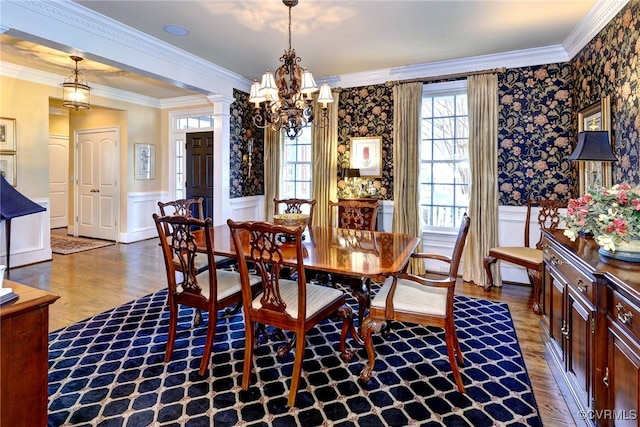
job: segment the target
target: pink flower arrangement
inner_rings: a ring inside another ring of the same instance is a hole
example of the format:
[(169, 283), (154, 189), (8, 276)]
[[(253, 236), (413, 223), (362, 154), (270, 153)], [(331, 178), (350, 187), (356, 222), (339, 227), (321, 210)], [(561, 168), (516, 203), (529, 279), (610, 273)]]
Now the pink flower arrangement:
[(576, 199), (571, 199), (568, 204), (567, 213), (563, 218), (566, 225), (564, 234), (574, 242), (579, 233), (592, 234), (599, 246), (608, 251), (615, 252), (616, 248), (623, 242), (640, 239), (640, 186), (633, 187), (628, 184), (624, 183), (615, 185), (610, 188), (601, 188), (588, 190), (586, 194)]

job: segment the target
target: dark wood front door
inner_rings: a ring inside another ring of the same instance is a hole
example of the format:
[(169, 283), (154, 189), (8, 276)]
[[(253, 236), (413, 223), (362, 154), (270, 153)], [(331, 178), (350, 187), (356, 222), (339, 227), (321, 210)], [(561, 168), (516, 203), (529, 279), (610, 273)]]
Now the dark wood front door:
[(214, 137), (213, 132), (200, 132), (196, 133), (188, 133), (186, 137), (186, 181), (185, 185), (186, 193), (186, 198), (191, 198), (204, 197), (203, 208), (205, 217), (213, 218), (213, 194), (214, 180), (213, 169), (213, 149)]

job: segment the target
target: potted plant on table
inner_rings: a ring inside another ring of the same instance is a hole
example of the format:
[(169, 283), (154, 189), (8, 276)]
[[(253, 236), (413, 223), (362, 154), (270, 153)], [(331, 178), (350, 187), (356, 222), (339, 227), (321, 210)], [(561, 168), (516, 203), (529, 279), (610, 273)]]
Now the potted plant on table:
[(640, 185), (633, 188), (630, 184), (622, 183), (609, 188), (602, 187), (588, 190), (583, 196), (569, 201), (566, 215), (562, 218), (566, 225), (564, 235), (574, 241), (581, 234), (591, 234), (601, 249), (600, 254), (627, 261), (640, 262)]

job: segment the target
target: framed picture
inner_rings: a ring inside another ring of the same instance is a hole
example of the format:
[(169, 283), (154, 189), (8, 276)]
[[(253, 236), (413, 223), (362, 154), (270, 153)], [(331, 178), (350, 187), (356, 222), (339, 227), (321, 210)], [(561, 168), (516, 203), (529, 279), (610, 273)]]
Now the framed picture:
[(11, 118), (0, 118), (0, 152), (15, 152), (17, 148), (16, 135), (16, 120)]
[[(610, 96), (606, 95), (600, 102), (591, 105), (583, 109), (578, 112), (578, 132), (587, 131), (611, 131), (611, 110), (610, 112), (611, 105)], [(602, 185), (608, 187), (612, 187), (612, 164), (609, 162), (580, 161), (579, 164), (579, 195), (584, 194), (592, 181), (594, 175), (600, 175), (601, 168)], [(613, 140), (610, 137), (612, 145)]]
[(16, 185), (17, 178), (16, 165), (16, 153), (0, 153), (0, 173), (14, 188)]
[(376, 137), (363, 137), (351, 138), (351, 168), (360, 169), (360, 177), (381, 177), (381, 170), (382, 156), (381, 147), (382, 137), (378, 136)]
[(155, 179), (155, 145), (149, 144), (136, 143), (134, 146), (134, 152), (135, 160), (134, 165), (135, 175), (135, 179), (146, 180)]

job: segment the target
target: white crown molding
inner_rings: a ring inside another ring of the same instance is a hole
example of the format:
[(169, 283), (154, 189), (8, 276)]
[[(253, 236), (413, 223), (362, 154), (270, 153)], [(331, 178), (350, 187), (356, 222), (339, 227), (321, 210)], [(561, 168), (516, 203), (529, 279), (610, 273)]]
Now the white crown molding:
[(616, 15), (630, 0), (597, 0), (594, 5), (589, 11), (585, 17), (573, 31), (569, 35), (562, 44), (567, 52), (571, 59), (598, 34)]
[(150, 77), (176, 82), (213, 93), (229, 93), (234, 86), (249, 87), (250, 82), (243, 77), (219, 66), (100, 14), (69, 0), (27, 0), (3, 2), (3, 25), (27, 35), (56, 44), (74, 49), (86, 57), (93, 55), (98, 59), (115, 66)]
[(531, 49), (445, 61), (414, 65), (405, 67), (377, 70), (364, 73), (345, 74), (341, 76), (319, 79), (326, 80), (331, 86), (352, 87), (379, 84), (389, 81), (407, 80), (450, 75), (454, 74), (472, 72), (502, 67), (513, 68), (565, 62), (570, 59), (562, 46), (558, 45), (540, 48)]
[[(52, 87), (59, 87), (66, 77), (55, 74), (20, 66), (10, 63), (4, 62), (0, 62), (0, 76), (23, 80)], [(97, 96), (154, 108), (161, 108), (161, 104), (158, 99), (137, 94), (102, 85), (91, 84), (91, 96)], [(62, 90), (60, 90), (60, 96), (62, 96)]]
[(200, 105), (208, 105), (209, 103), (207, 96), (203, 94), (199, 95), (195, 95), (178, 97), (163, 99), (160, 100), (160, 105), (162, 109), (172, 109), (177, 108), (190, 107)]

